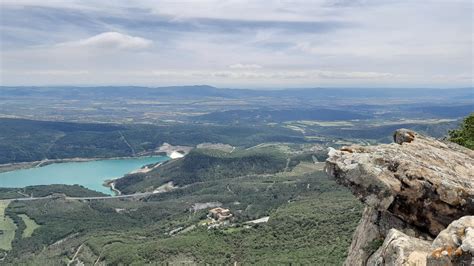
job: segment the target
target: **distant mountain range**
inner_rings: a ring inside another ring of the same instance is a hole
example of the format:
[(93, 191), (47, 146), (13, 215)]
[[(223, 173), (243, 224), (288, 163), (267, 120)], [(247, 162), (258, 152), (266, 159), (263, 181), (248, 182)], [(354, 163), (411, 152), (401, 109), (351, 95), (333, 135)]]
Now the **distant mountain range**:
[(233, 98), (266, 97), (287, 97), (307, 99), (358, 98), (390, 98), (411, 99), (416, 98), (437, 99), (470, 100), (474, 100), (474, 88), (433, 89), (431, 88), (414, 88), (410, 89), (404, 88), (315, 88), (272, 90), (230, 89), (226, 89), (203, 85), (196, 85), (194, 86), (150, 87), (126, 86), (82, 87), (67, 86), (59, 87), (14, 87), (4, 86), (0, 87), (0, 97), (46, 97), (79, 99), (92, 97), (95, 98), (118, 98), (122, 97), (133, 98), (175, 97), (180, 98), (206, 98), (210, 97)]

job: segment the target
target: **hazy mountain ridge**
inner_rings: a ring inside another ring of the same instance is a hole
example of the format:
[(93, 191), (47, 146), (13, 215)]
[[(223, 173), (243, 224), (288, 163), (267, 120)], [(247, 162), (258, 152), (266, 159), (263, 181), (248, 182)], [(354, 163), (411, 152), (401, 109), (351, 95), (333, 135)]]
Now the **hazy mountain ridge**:
[(79, 98), (93, 95), (97, 97), (115, 97), (120, 96), (136, 98), (143, 98), (157, 96), (180, 97), (195, 97), (200, 98), (213, 97), (234, 98), (257, 97), (267, 97), (316, 98), (386, 98), (409, 98), (427, 97), (431, 98), (468, 99), (474, 96), (474, 88), (431, 89), (433, 88), (306, 88), (300, 89), (296, 88), (272, 90), (273, 89), (243, 89), (221, 88), (205, 85), (194, 85), (192, 86), (147, 87), (133, 86), (110, 86), (88, 87), (60, 86), (23, 87), (1, 86), (0, 89), (2, 96), (10, 96), (23, 97), (30, 96), (53, 97), (77, 97)]

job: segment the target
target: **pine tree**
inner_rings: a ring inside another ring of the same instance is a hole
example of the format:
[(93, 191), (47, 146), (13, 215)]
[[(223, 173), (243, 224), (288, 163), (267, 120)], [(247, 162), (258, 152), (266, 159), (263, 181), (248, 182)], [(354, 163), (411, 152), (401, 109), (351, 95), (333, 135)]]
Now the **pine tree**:
[(449, 133), (449, 140), (456, 143), (466, 147), (470, 149), (474, 149), (474, 113), (472, 113), (467, 117), (465, 118), (459, 129), (451, 130)]

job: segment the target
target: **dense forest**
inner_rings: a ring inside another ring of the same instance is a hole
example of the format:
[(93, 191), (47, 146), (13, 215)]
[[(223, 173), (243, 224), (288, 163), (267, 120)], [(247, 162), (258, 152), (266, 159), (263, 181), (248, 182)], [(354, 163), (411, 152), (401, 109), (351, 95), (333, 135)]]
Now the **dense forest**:
[(0, 199), (7, 199), (27, 197), (44, 197), (52, 195), (64, 195), (72, 197), (77, 197), (100, 196), (107, 196), (100, 192), (95, 191), (91, 190), (79, 185), (72, 185), (54, 184), (51, 185), (41, 185), (29, 186), (21, 188), (4, 188), (0, 187)]
[(323, 161), (325, 154), (315, 152), (309, 153), (301, 153), (297, 155), (288, 155), (275, 148), (257, 148), (248, 150), (239, 150), (229, 153), (217, 150), (199, 149), (194, 149), (185, 157), (181, 159), (169, 161), (147, 173), (142, 173), (130, 174), (120, 179), (116, 180), (115, 187), (123, 193), (127, 194), (142, 191), (152, 191), (156, 188), (171, 181), (175, 186), (183, 186), (195, 183), (222, 179), (223, 178), (232, 178), (260, 174), (272, 174), (283, 171), (290, 171), (302, 161), (313, 162), (313, 156)]
[(154, 150), (165, 142), (175, 144), (192, 146), (205, 142), (219, 142), (239, 146), (252, 146), (264, 142), (280, 141), (285, 142), (305, 142), (302, 134), (291, 130), (279, 127), (251, 126), (230, 126), (187, 124), (173, 124), (151, 125), (136, 124), (130, 125), (104, 124), (74, 123), (25, 120), (21, 119), (0, 119), (0, 151), (0, 164), (9, 163), (35, 161), (46, 159), (59, 159), (81, 157), (92, 158), (96, 157), (101, 158), (129, 156), (133, 156), (143, 152)]

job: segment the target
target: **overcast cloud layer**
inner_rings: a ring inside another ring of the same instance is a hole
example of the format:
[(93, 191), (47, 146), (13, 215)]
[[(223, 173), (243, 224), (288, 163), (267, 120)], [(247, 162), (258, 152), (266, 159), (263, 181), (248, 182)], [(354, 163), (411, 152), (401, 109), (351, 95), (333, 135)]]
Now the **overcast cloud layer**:
[(32, 0), (1, 0), (1, 39), (0, 70), (1, 85), (145, 85), (149, 86), (199, 84), (206, 84), (224, 87), (262, 87), (266, 88), (334, 86), (401, 87), (451, 87), (472, 86), (473, 74), (473, 9), (471, 0), (334, 0), (288, 1), (251, 0), (247, 1), (206, 0), (198, 1), (174, 1), (88, 0), (64, 1)]

